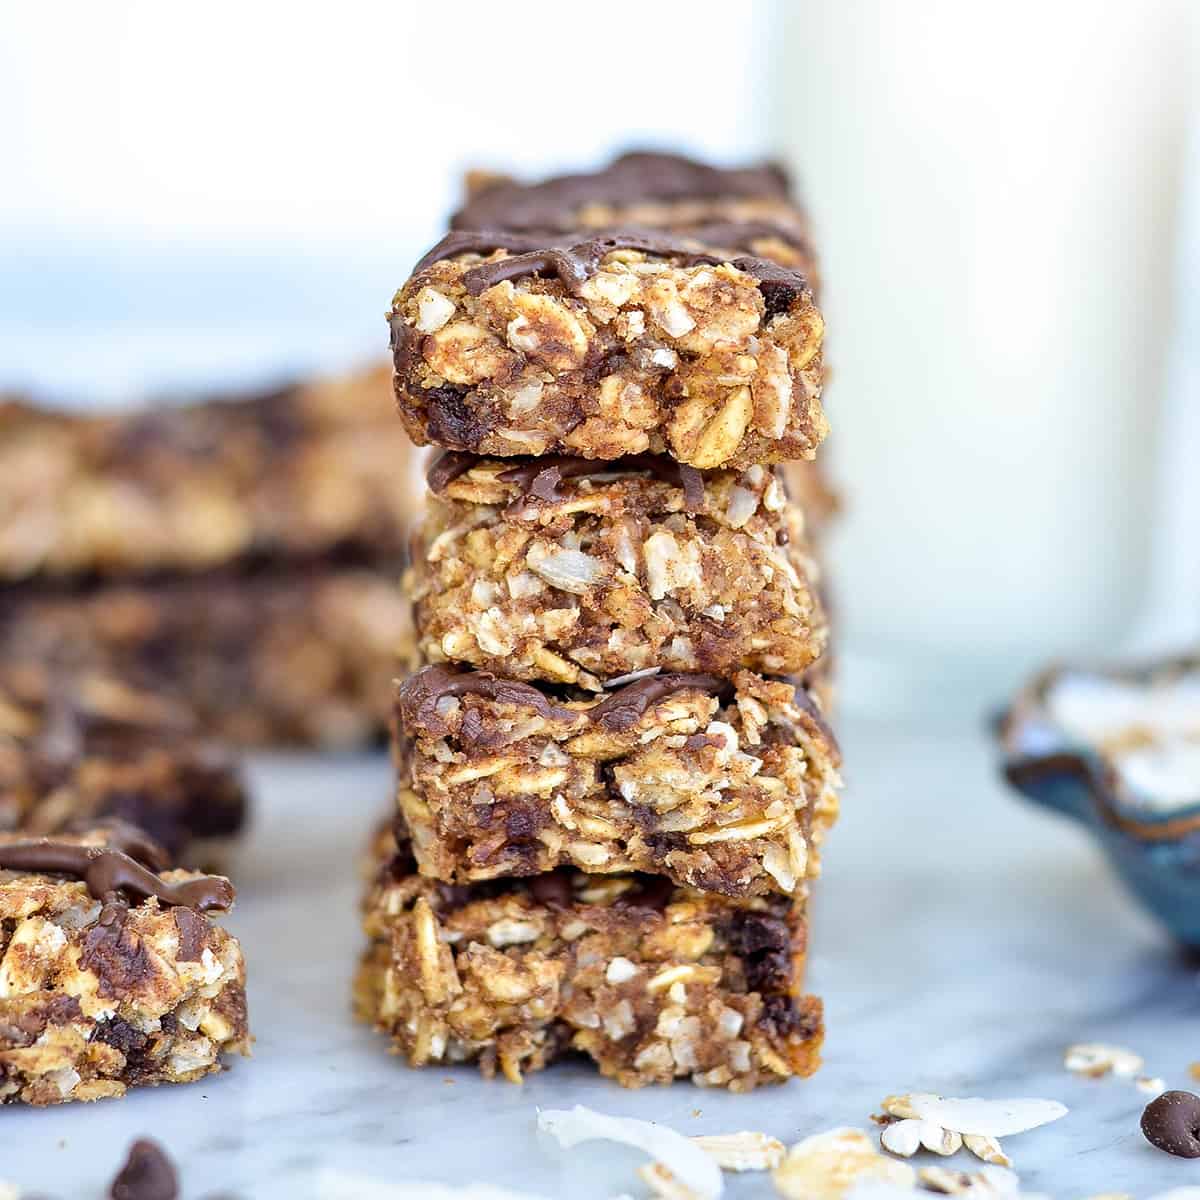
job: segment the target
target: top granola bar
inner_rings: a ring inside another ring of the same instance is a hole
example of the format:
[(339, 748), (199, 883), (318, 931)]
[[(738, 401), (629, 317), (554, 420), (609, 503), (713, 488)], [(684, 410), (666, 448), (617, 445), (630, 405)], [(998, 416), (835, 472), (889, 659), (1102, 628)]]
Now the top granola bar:
[(450, 219), (452, 229), (505, 228), (524, 231), (563, 231), (631, 223), (675, 228), (685, 221), (772, 220), (797, 228), (807, 224), (807, 218), (792, 199), (788, 175), (779, 163), (767, 162), (736, 168), (720, 168), (681, 155), (659, 152), (633, 151), (620, 156), (598, 171), (566, 174), (527, 184), (505, 176), (476, 172), (470, 177), (467, 203)]
[(334, 553), (363, 557), (395, 556), (403, 548), (414, 489), (405, 483), (405, 466), (414, 456), (394, 418), (385, 371), (377, 368), (360, 374), (238, 398), (115, 413), (85, 414), (49, 410), (19, 401), (0, 402), (0, 580), (194, 572), (281, 557), (309, 559)]
[(652, 451), (702, 469), (811, 458), (828, 430), (821, 406), (823, 322), (803, 273), (744, 252), (745, 242), (737, 225), (687, 235), (634, 229), (585, 234), (530, 235), (508, 232), (452, 232), (424, 257), (392, 303), (391, 324), (397, 400), (408, 431), (416, 443), (502, 456), (564, 452), (601, 460)]
[(477, 170), (467, 176), (468, 201), (451, 219), (451, 228), (464, 230), (501, 229), (522, 233), (541, 234), (636, 226), (687, 234), (708, 227), (737, 225), (740, 232), (739, 244), (745, 243), (751, 254), (801, 269), (812, 283), (817, 275), (808, 216), (792, 195), (787, 174), (779, 164), (768, 162), (740, 168), (719, 168), (678, 155), (650, 152), (633, 152), (622, 155), (597, 172), (562, 175), (530, 184)]

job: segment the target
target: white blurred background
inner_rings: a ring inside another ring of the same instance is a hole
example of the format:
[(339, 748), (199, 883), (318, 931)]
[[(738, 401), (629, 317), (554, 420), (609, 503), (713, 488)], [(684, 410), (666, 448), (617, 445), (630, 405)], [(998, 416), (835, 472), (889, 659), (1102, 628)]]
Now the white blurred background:
[(590, 165), (627, 146), (671, 146), (729, 162), (779, 152), (797, 169), (818, 225), (830, 326), (832, 459), (848, 505), (833, 558), (849, 702), (974, 705), (995, 699), (1034, 663), (1052, 654), (1102, 654), (1198, 637), (1200, 606), (1200, 369), (1197, 358), (1200, 183), (1194, 123), (1197, 40), (1188, 0), (1150, 0), (1118, 10), (1079, 0), (968, 5), (952, 0), (780, 0), (776, 3), (607, 3), (602, 9), (553, 3), (413, 5), (357, 0), (326, 7), (217, 1), (199, 9), (135, 0), (0, 7), (0, 389), (29, 390), (69, 404), (121, 403), (146, 393), (192, 392), (350, 366), (384, 353), (389, 296), (457, 202), (462, 171), (480, 165), (529, 174)]

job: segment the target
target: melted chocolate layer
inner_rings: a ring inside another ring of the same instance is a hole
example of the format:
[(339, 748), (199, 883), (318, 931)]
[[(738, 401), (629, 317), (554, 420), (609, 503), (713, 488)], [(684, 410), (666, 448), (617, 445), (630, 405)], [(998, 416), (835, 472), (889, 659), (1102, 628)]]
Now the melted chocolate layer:
[(778, 164), (768, 163), (740, 169), (720, 169), (681, 156), (661, 153), (634, 152), (623, 155), (598, 172), (567, 175), (528, 185), (506, 179), (484, 189), (450, 220), (453, 229), (499, 226), (520, 230), (570, 228), (577, 212), (586, 205), (603, 204), (615, 206), (703, 198), (771, 198), (787, 200), (789, 188), (787, 175)]
[(426, 473), (427, 487), (435, 494), (441, 494), (456, 479), (470, 470), (479, 462), (483, 460), (478, 456), (463, 452), (448, 450), (440, 453), (433, 459)]
[(139, 898), (154, 897), (163, 904), (208, 910), (228, 910), (236, 897), (229, 880), (215, 876), (204, 876), (176, 883), (167, 882), (122, 851), (111, 847), (96, 847), (49, 839), (38, 839), (0, 844), (0, 868), (18, 871), (61, 874), (77, 878), (85, 884), (93, 897), (101, 900), (119, 891), (125, 891)]
[(652, 704), (678, 691), (693, 689), (700, 690), (714, 696), (719, 696), (732, 686), (715, 676), (704, 674), (670, 673), (647, 677), (632, 682), (609, 694), (598, 704), (586, 712), (591, 722), (610, 732), (622, 732), (634, 726)]
[[(806, 277), (800, 272), (754, 256), (740, 256), (731, 259), (696, 246), (711, 241), (700, 228), (692, 245), (684, 244), (688, 239), (651, 230), (631, 229), (599, 232), (579, 241), (578, 234), (552, 237), (524, 235), (510, 231), (453, 231), (414, 265), (414, 276), (434, 263), (468, 253), (488, 255), (503, 249), (508, 257), (482, 263), (467, 270), (461, 279), (469, 294), (478, 295), (498, 283), (531, 275), (556, 276), (571, 293), (578, 293), (605, 257), (616, 250), (634, 250), (658, 256), (678, 258), (684, 267), (728, 263), (757, 279), (771, 314), (785, 309), (794, 297), (808, 292)], [(741, 227), (724, 224), (714, 228), (728, 233)]]
[(728, 682), (707, 674), (668, 673), (636, 680), (611, 693), (591, 708), (576, 711), (555, 703), (542, 691), (533, 685), (500, 678), (488, 672), (476, 671), (457, 672), (443, 666), (427, 666), (408, 677), (398, 689), (399, 714), (406, 731), (413, 735), (418, 730), (437, 736), (445, 736), (450, 730), (436, 709), (442, 697), (475, 694), (497, 702), (529, 707), (546, 719), (574, 722), (583, 719), (610, 732), (621, 732), (633, 726), (653, 703), (673, 693), (688, 689), (698, 689), (715, 696), (723, 695), (731, 686)]
[(121, 852), (154, 871), (164, 871), (172, 865), (170, 857), (163, 846), (156, 841), (143, 829), (129, 821), (116, 817), (91, 817), (69, 823), (62, 832), (80, 834), (101, 830), (105, 832), (107, 847)]
[(400, 719), (408, 732), (412, 733), (419, 729), (435, 736), (444, 736), (450, 730), (437, 710), (441, 698), (471, 694), (480, 695), (496, 702), (530, 707), (545, 719), (575, 720), (578, 714), (554, 703), (540, 690), (530, 685), (497, 677), (487, 672), (456, 672), (443, 666), (427, 666), (409, 676), (399, 687), (397, 696)]
[[(517, 484), (522, 488), (520, 499), (553, 502), (563, 498), (560, 486), (565, 479), (591, 477), (620, 472), (643, 473), (684, 490), (687, 511), (695, 513), (704, 507), (704, 477), (698, 469), (664, 457), (646, 454), (627, 456), (610, 462), (563, 455), (547, 455), (520, 461), (497, 476), (499, 482)], [(431, 491), (440, 495), (453, 481), (487, 458), (456, 451), (444, 451), (433, 461), (427, 472), (426, 480)]]

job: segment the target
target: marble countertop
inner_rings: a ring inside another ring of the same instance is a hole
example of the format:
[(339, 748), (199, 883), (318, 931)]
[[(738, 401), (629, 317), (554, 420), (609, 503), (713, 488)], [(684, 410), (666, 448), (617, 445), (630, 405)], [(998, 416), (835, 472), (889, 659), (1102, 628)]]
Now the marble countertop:
[[(386, 805), (390, 772), (385, 758), (259, 758), (250, 764), (259, 802), (257, 821), (236, 866), (240, 906), (229, 922), (244, 941), (256, 1054), (221, 1076), (185, 1087), (148, 1089), (120, 1101), (39, 1111), (6, 1109), (1, 1176), (32, 1192), (77, 1200), (99, 1200), (132, 1138), (149, 1134), (165, 1144), (181, 1166), (184, 1197), (319, 1198), (322, 1168), (391, 1180), (480, 1181), (570, 1200), (643, 1193), (632, 1172), (639, 1157), (610, 1146), (551, 1152), (533, 1134), (534, 1107), (585, 1103), (604, 1111), (660, 1120), (688, 1133), (762, 1129), (788, 1141), (838, 1125), (865, 1125), (885, 1093), (914, 1090), (1003, 1098), (1021, 1095), (1060, 1099), (1073, 1110), (1062, 1122), (1006, 1141), (1025, 1188), (1066, 1199), (1117, 1190), (1145, 1198), (1173, 1186), (1200, 1185), (1200, 1161), (1175, 1160), (1149, 1147), (1137, 1129), (1144, 1097), (1126, 1081), (1076, 1079), (1061, 1068), (1062, 1048), (1076, 1040), (1106, 1041), (1134, 1048), (1171, 1087), (1188, 1087), (1187, 1064), (1200, 1058), (1200, 976), (1126, 899), (1083, 834), (1012, 799), (993, 778), (987, 741), (976, 724), (933, 726), (850, 718), (841, 722), (848, 766), (844, 818), (831, 839), (816, 907), (811, 983), (826, 1001), (829, 1032), (825, 1066), (814, 1079), (738, 1098), (686, 1086), (627, 1093), (574, 1064), (532, 1077), (523, 1088), (481, 1081), (470, 1068), (414, 1072), (383, 1052), (382, 1041), (349, 1018), (348, 983), (358, 951), (356, 859), (367, 830)], [(728, 1177), (727, 1195), (738, 1199), (775, 1195), (764, 1176)]]

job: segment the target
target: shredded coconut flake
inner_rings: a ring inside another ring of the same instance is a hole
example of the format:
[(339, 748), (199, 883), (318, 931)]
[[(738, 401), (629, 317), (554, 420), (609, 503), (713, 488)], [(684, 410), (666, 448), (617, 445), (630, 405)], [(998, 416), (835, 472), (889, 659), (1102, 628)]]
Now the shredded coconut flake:
[(633, 1118), (614, 1117), (577, 1105), (573, 1109), (539, 1110), (537, 1118), (538, 1128), (556, 1139), (563, 1148), (569, 1149), (581, 1143), (596, 1140), (613, 1141), (643, 1150), (657, 1163), (662, 1165), (679, 1184), (695, 1193), (702, 1200), (710, 1200), (723, 1194), (723, 1182), (720, 1167), (704, 1150), (682, 1135), (666, 1127)]
[(982, 1135), (998, 1138), (1023, 1132), (1057, 1120), (1066, 1115), (1069, 1109), (1057, 1101), (1023, 1098), (1007, 1100), (961, 1099), (913, 1097), (917, 1116), (960, 1134)]

